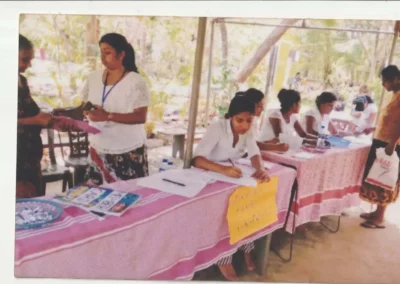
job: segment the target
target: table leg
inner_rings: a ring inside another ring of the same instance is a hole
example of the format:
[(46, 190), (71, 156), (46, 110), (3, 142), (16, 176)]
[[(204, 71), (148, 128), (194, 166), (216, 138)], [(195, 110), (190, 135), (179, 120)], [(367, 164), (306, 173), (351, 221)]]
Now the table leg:
[[(280, 253), (276, 248), (272, 247), (272, 251), (285, 262), (290, 262), (292, 258), (293, 248), (294, 236), (296, 228), (296, 217), (297, 207), (296, 207), (295, 207), (293, 212), (292, 232), (289, 237), (290, 239), (289, 257), (287, 258), (283, 257)], [(285, 232), (290, 212), (291, 214), (293, 204), (295, 205), (293, 206), (297, 206), (298, 197), (298, 188), (297, 179), (296, 179), (293, 185), (289, 205), (288, 211), (283, 229)]]
[(260, 276), (264, 276), (266, 272), (267, 268), (268, 261), (271, 241), (272, 233), (266, 236), (259, 239), (255, 241), (256, 262), (256, 271)]
[(320, 220), (320, 224), (324, 227), (329, 231), (332, 233), (337, 233), (339, 231), (340, 227), (341, 216), (338, 216), (337, 225), (335, 229), (333, 229), (329, 227), (323, 222), (321, 221), (323, 220)]

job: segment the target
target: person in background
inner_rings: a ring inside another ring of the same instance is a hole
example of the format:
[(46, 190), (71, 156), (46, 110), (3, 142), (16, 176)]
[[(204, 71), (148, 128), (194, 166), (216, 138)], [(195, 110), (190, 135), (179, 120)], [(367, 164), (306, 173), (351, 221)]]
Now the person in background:
[(27, 80), (22, 74), (31, 66), (31, 61), (34, 57), (34, 50), (33, 45), (24, 35), (19, 35), (19, 54), (18, 77), (18, 116), (17, 139), (17, 152), (16, 195), (17, 198), (27, 198), (45, 195), (42, 191), (42, 183), (41, 166), (40, 162), (43, 154), (43, 146), (40, 134), (42, 128), (48, 127), (52, 120), (52, 114), (41, 112), (38, 106), (31, 96)]
[[(258, 123), (258, 118), (260, 118), (262, 113), (264, 110), (265, 99), (264, 94), (260, 91), (251, 87), (250, 89), (243, 93), (249, 100), (255, 104), (255, 117), (253, 123), (253, 132), (255, 135), (256, 139), (258, 139), (260, 127)], [(269, 141), (257, 141), (257, 144), (260, 150), (267, 151), (272, 151), (285, 152), (289, 149), (289, 145), (284, 143), (278, 143), (277, 139), (273, 139)]]
[(398, 199), (400, 188), (400, 173), (396, 184), (393, 190), (384, 189), (378, 186), (369, 184), (365, 180), (376, 158), (376, 150), (380, 148), (385, 148), (386, 155), (392, 155), (394, 151), (400, 157), (400, 148), (399, 144), (400, 134), (400, 71), (396, 65), (390, 65), (382, 70), (381, 74), (383, 87), (389, 92), (393, 92), (392, 98), (389, 104), (383, 109), (381, 118), (378, 124), (376, 135), (373, 141), (368, 158), (366, 163), (363, 181), (360, 191), (360, 198), (372, 204), (378, 205), (376, 210), (370, 213), (364, 213), (359, 216), (367, 220), (360, 225), (369, 229), (381, 228), (385, 228), (384, 224), (384, 218), (387, 206)]
[(351, 114), (352, 118), (351, 123), (352, 127), (351, 128), (353, 132), (357, 135), (364, 134), (362, 133), (369, 134), (375, 130), (373, 124), (376, 118), (377, 112), (377, 108), (372, 105), (369, 108), (369, 101), (373, 101), (370, 97), (364, 96), (358, 96), (353, 102), (353, 108)]
[[(241, 177), (242, 173), (240, 168), (234, 166), (233, 161), (243, 157), (247, 152), (255, 171), (253, 176), (262, 181), (268, 181), (269, 177), (263, 166), (259, 149), (252, 131), (253, 120), (255, 113), (255, 106), (243, 93), (238, 93), (231, 101), (228, 111), (224, 118), (212, 123), (207, 130), (194, 152), (193, 165), (198, 168), (216, 172), (230, 177), (237, 178)], [(221, 272), (227, 280), (238, 280), (237, 275), (232, 265), (232, 256), (228, 256), (218, 261), (217, 264)], [(256, 269), (250, 254), (254, 248), (254, 243), (251, 242), (238, 248), (244, 253), (246, 268), (250, 271)], [(227, 166), (217, 163), (227, 161), (232, 162), (232, 166)]]
[(331, 134), (335, 135), (339, 135), (340, 133), (333, 124), (330, 120), (330, 114), (332, 111), (337, 100), (336, 95), (330, 92), (322, 92), (316, 99), (316, 104), (317, 108), (308, 110), (305, 115), (306, 121), (306, 132), (312, 135), (318, 136), (319, 129), (321, 124), (325, 119), (328, 126), (328, 130)]
[(90, 148), (89, 167), (85, 177), (86, 183), (97, 185), (114, 182), (120, 180), (127, 180), (147, 176), (148, 170), (147, 150), (145, 145), (146, 135), (144, 125), (147, 115), (147, 109), (150, 103), (149, 91), (145, 81), (138, 71), (135, 61), (135, 55), (134, 50), (123, 35), (115, 33), (111, 33), (103, 35), (99, 42), (101, 54), (101, 59), (105, 69), (92, 73), (88, 77), (82, 92), (84, 103), (91, 102), (96, 108), (84, 112), (91, 125), (100, 129), (101, 133), (94, 135), (89, 135)]
[[(293, 90), (281, 89), (278, 94), (278, 98), (281, 105), (280, 109), (273, 110), (267, 115), (265, 117), (258, 140), (259, 141), (269, 141), (275, 139), (280, 139), (281, 134), (286, 137), (291, 137), (285, 139), (296, 139), (300, 137), (304, 139), (308, 139), (309, 141), (313, 141), (317, 138), (313, 135), (309, 135), (304, 131), (296, 117), (300, 110), (301, 104), (301, 100), (299, 92)], [(289, 140), (284, 142), (290, 142)], [(298, 136), (294, 135), (297, 133)]]
[(378, 108), (371, 97), (369, 95), (365, 95), (367, 96), (364, 96), (365, 100), (364, 109), (364, 116), (366, 127), (371, 128), (373, 128), (377, 117), (378, 109)]

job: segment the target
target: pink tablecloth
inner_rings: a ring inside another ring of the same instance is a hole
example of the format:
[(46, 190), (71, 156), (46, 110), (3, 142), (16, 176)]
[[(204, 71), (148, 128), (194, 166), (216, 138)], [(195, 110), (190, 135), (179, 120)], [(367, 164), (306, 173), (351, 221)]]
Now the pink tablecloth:
[(228, 228), (225, 216), (229, 197), (237, 186), (232, 184), (220, 182), (208, 185), (198, 196), (190, 199), (146, 188), (138, 187), (135, 180), (115, 183), (111, 186), (116, 189), (138, 193), (142, 196), (138, 204), (120, 217), (111, 216), (101, 222), (95, 216), (75, 207), (67, 207), (61, 219), (46, 228), (16, 232), (15, 277), (73, 278), (104, 279), (150, 279), (154, 280), (191, 279), (196, 271), (209, 267), (219, 259), (235, 252), (240, 245), (259, 238), (283, 227), (288, 208), (290, 193), (296, 174), (294, 170), (275, 165), (271, 171), (271, 175), (280, 175), (277, 195), (278, 221), (235, 245), (230, 245)]
[(295, 228), (305, 223), (319, 221), (322, 216), (333, 215), (340, 215), (343, 209), (358, 206), (360, 205), (359, 191), (370, 146), (365, 145), (350, 149), (332, 149), (311, 159), (305, 160), (294, 158), (292, 153), (279, 154), (271, 152), (263, 152), (262, 155), (264, 159), (287, 165), (293, 166), (297, 169), (298, 197), (297, 201), (292, 208), (286, 229), (289, 233), (293, 233), (292, 227), (294, 218), (293, 212), (296, 212)]

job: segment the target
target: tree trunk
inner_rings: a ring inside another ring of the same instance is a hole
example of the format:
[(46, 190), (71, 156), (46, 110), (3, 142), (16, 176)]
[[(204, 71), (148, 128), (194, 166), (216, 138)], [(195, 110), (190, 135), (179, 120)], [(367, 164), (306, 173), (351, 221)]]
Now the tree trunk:
[[(269, 51), (273, 45), (275, 45), (283, 35), (290, 27), (280, 26), (275, 28), (259, 47), (250, 59), (236, 76), (234, 80), (233, 84), (237, 83), (241, 83), (245, 81), (250, 75)], [(292, 25), (296, 23), (300, 19), (285, 19), (280, 23), (283, 25)]]
[(86, 48), (85, 53), (89, 60), (92, 70), (96, 70), (96, 51), (93, 46), (97, 46), (97, 43), (99, 39), (100, 34), (100, 29), (99, 20), (95, 17), (97, 16), (91, 16), (89, 21), (87, 25), (87, 29), (85, 34)]
[(222, 65), (225, 66), (227, 65), (228, 61), (228, 37), (226, 24), (222, 18), (219, 23), (221, 35), (222, 49), (222, 56), (223, 60)]

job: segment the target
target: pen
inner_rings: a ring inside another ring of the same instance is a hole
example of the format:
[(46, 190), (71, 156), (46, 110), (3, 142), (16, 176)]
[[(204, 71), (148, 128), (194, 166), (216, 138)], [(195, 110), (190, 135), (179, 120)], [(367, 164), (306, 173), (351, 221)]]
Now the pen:
[(231, 166), (235, 166), (231, 159), (228, 159), (228, 161), (233, 165)]
[(161, 180), (168, 182), (181, 186), (185, 186), (186, 185), (178, 182), (177, 182), (164, 178)]

